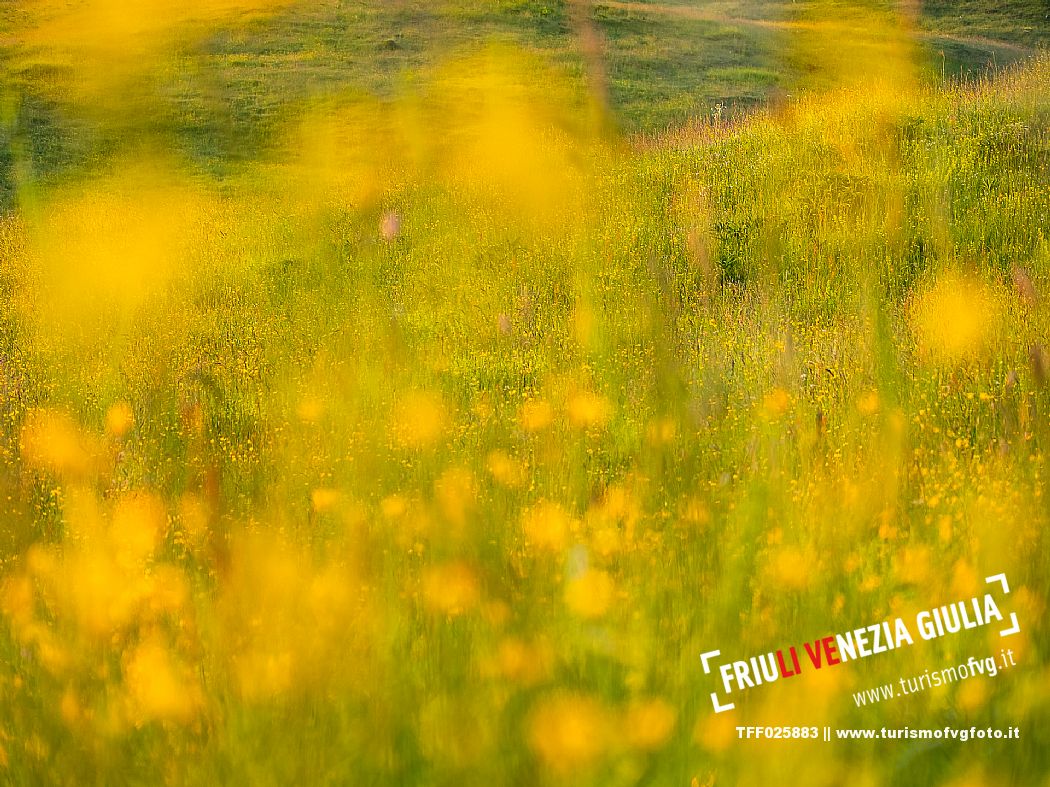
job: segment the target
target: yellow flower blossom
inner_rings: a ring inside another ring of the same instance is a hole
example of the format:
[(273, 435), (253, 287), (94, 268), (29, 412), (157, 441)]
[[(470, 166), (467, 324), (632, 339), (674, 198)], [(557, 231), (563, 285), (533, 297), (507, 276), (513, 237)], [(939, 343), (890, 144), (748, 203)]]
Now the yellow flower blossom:
[(524, 512), (522, 518), (523, 529), (528, 543), (537, 549), (558, 552), (566, 547), (572, 525), (572, 518), (559, 504), (551, 502), (540, 502)]
[(480, 599), (480, 588), (476, 574), (469, 566), (461, 562), (455, 562), (429, 568), (424, 574), (422, 582), (422, 595), (425, 606), (432, 612), (453, 616), (458, 616), (476, 607)]
[(154, 720), (188, 722), (200, 706), (199, 688), (192, 679), (189, 670), (180, 669), (165, 646), (157, 640), (147, 640), (134, 648), (125, 659), (124, 670), (133, 721), (140, 724)]
[(460, 528), (466, 523), (468, 515), (476, 505), (477, 491), (477, 482), (473, 474), (465, 468), (449, 468), (442, 473), (435, 483), (435, 498), (445, 519), (451, 524)]
[(413, 391), (402, 397), (395, 406), (393, 428), (396, 440), (403, 448), (420, 449), (431, 447), (440, 440), (448, 426), (449, 418), (446, 406), (440, 396), (429, 392)]
[(541, 701), (530, 715), (528, 725), (528, 744), (543, 765), (556, 774), (566, 776), (582, 771), (596, 764), (607, 749), (609, 742), (611, 719), (607, 709), (598, 701), (590, 697), (572, 694), (549, 697)]
[(762, 403), (762, 410), (768, 417), (778, 417), (784, 415), (788, 410), (791, 404), (791, 398), (789, 393), (783, 388), (777, 387), (765, 396)]
[(81, 477), (89, 471), (92, 459), (92, 450), (87, 438), (68, 414), (55, 410), (33, 410), (27, 414), (21, 433), (21, 456), (26, 465), (34, 469)]
[(134, 424), (134, 415), (130, 406), (125, 402), (118, 402), (110, 407), (107, 411), (105, 417), (105, 431), (107, 435), (115, 439), (119, 439), (125, 436)]
[(568, 415), (570, 423), (576, 427), (586, 429), (600, 429), (605, 427), (611, 419), (613, 410), (611, 403), (603, 396), (590, 392), (581, 392), (571, 398), (568, 404)]
[(489, 453), (486, 463), (487, 470), (498, 483), (510, 489), (517, 489), (523, 486), (526, 479), (526, 472), (524, 466), (504, 451), (497, 450)]
[(871, 415), (877, 412), (880, 406), (880, 398), (877, 391), (871, 390), (861, 396), (858, 400), (856, 405), (858, 412), (864, 415)]
[(550, 426), (553, 421), (553, 409), (549, 403), (543, 400), (527, 400), (522, 404), (519, 415), (519, 423), (522, 429), (527, 432), (539, 432)]
[(942, 278), (917, 298), (912, 307), (912, 326), (919, 348), (932, 360), (950, 363), (955, 363), (974, 356), (982, 351), (990, 340), (999, 317), (999, 310), (991, 289), (974, 277), (951, 273)]
[(635, 748), (647, 751), (657, 750), (666, 744), (675, 727), (677, 715), (672, 705), (665, 700), (657, 698), (632, 702), (627, 709), (622, 723), (628, 743)]
[(580, 577), (570, 580), (565, 586), (565, 601), (570, 610), (577, 615), (584, 618), (597, 618), (602, 616), (610, 609), (615, 593), (615, 588), (611, 577), (604, 571), (593, 569), (587, 569)]
[(796, 547), (787, 546), (778, 548), (773, 555), (770, 566), (773, 581), (779, 586), (796, 590), (803, 590), (810, 586), (815, 566), (815, 558), (810, 552)]
[(314, 512), (319, 514), (331, 512), (341, 500), (341, 494), (339, 490), (327, 487), (321, 487), (311, 490), (311, 507)]
[(135, 494), (122, 498), (114, 507), (111, 526), (111, 535), (115, 548), (115, 555), (120, 562), (130, 565), (138, 564), (150, 558), (166, 534), (167, 528), (167, 514), (163, 503), (158, 497), (148, 494)]

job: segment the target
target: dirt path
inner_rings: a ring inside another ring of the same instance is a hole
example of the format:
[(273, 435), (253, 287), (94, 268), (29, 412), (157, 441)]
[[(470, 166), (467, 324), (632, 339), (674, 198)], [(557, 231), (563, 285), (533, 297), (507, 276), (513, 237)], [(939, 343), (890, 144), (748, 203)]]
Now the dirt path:
[(1035, 48), (1011, 42), (979, 36), (961, 36), (943, 33), (919, 33), (918, 35), (921, 39), (929, 41), (948, 41), (976, 48), (998, 49), (1012, 52), (1020, 56), (1032, 55), (1036, 52)]
[[(732, 17), (691, 6), (646, 3), (627, 0), (599, 0), (597, 4), (610, 8), (644, 14), (676, 17), (693, 20), (786, 31), (793, 31), (826, 29), (830, 23), (795, 20), (774, 20)], [(931, 42), (948, 41), (965, 46), (1009, 51), (1020, 56), (1033, 54), (1036, 49), (1020, 44), (978, 36), (962, 36), (942, 33), (916, 32), (916, 38)], [(835, 25), (840, 30), (856, 29), (845, 25)]]
[(596, 4), (620, 10), (663, 16), (675, 16), (687, 19), (775, 29), (800, 29), (810, 26), (804, 23), (791, 21), (753, 19), (741, 17), (731, 17), (691, 6), (685, 6), (647, 3), (616, 0), (600, 0)]

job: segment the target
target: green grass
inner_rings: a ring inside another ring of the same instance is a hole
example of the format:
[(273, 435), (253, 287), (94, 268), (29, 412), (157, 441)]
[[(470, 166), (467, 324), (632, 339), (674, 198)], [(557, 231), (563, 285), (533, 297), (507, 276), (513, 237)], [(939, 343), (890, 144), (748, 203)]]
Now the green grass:
[(992, 3), (981, 0), (961, 0), (954, 2), (943, 0), (930, 0), (923, 4), (923, 26), (934, 32), (983, 37), (1032, 46), (1045, 45), (1050, 34), (1050, 13), (1044, 4), (1027, 0), (1009, 0), (1005, 2)]
[[(763, 92), (792, 89), (802, 63), (813, 86), (832, 81), (807, 46), (775, 29), (600, 9), (614, 118), (628, 129), (674, 129), (624, 141), (586, 101), (569, 18), (560, 4), (329, 5), (215, 33), (89, 107), (55, 71), (22, 71), (5, 86), (9, 211), (0, 222), (0, 778), (12, 784), (182, 784), (615, 785), (816, 783), (896, 784), (1035, 783), (1048, 771), (1047, 491), (1050, 236), (1050, 63), (1046, 56), (967, 86), (903, 79), (785, 97), (746, 118), (726, 119), (733, 102), (759, 108)], [(1019, 667), (998, 677), (858, 710), (850, 692), (999, 650), (995, 633), (967, 632), (749, 692), (733, 714), (712, 715), (699, 653), (745, 657), (966, 597), (999, 570), (1010, 575)], [(1008, 745), (754, 744), (732, 737), (738, 723), (856, 727), (1022, 726), (1022, 738)]]
[[(391, 4), (366, 4), (329, 0), (325, 3), (296, 5), (271, 18), (188, 42), (180, 57), (145, 88), (148, 119), (123, 117), (122, 137), (159, 131), (206, 167), (217, 168), (261, 154), (298, 103), (334, 92), (356, 91), (387, 98), (402, 91), (416, 75), (457, 53), (474, 51), (485, 42), (504, 41), (540, 53), (565, 72), (582, 100), (586, 92), (585, 68), (565, 2), (426, 3), (413, 0)], [(717, 110), (736, 114), (758, 108), (772, 95), (795, 89), (802, 75), (790, 57), (785, 57), (790, 29), (753, 25), (753, 20), (790, 24), (801, 7), (786, 3), (655, 3), (657, 11), (624, 10), (595, 3), (593, 15), (604, 44), (611, 116), (626, 133), (658, 131)], [(115, 130), (98, 130), (98, 118), (64, 103), (60, 86), (68, 74), (20, 54), (15, 44), (23, 22), (13, 3), (4, 13), (13, 35), (4, 42), (6, 122), (0, 149), (21, 148), (35, 173), (44, 175), (90, 164), (110, 154)], [(973, 78), (989, 68), (1010, 65), (1046, 43), (1048, 25), (1038, 3), (1019, 0), (1009, 7), (975, 0), (964, 5), (927, 3), (920, 23), (929, 74)], [(664, 12), (666, 6), (703, 13), (703, 20)], [(11, 164), (0, 161), (5, 193), (10, 194)]]

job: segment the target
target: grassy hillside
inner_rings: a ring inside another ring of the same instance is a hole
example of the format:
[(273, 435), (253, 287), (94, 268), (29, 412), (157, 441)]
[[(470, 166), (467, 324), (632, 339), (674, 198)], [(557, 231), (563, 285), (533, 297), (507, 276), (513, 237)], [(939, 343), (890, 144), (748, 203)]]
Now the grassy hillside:
[[(602, 92), (612, 123), (627, 133), (659, 131), (695, 117), (749, 111), (775, 97), (812, 85), (806, 77), (812, 64), (794, 58), (791, 43), (808, 5), (783, 2), (587, 2), (575, 17), (569, 3), (520, 0), (485, 3), (401, 1), (389, 4), (329, 0), (311, 4), (280, 3), (277, 14), (181, 40), (174, 59), (145, 83), (133, 86), (150, 100), (136, 123), (174, 136), (177, 144), (207, 167), (222, 167), (271, 145), (274, 128), (301, 103), (332, 92), (356, 91), (387, 98), (403, 90), (420, 71), (491, 41), (504, 41), (540, 54), (559, 68), (582, 100), (594, 82), (580, 45), (581, 25), (594, 30), (600, 51)], [(68, 104), (67, 82), (77, 77), (71, 60), (54, 57), (32, 34), (35, 8), (47, 8), (46, 0), (26, 4), (6, 3), (0, 13), (7, 36), (0, 38), (0, 63), (6, 63), (4, 102), (8, 108), (0, 142), (3, 156), (14, 143), (44, 174), (95, 161), (114, 145), (112, 130), (99, 129), (98, 111)], [(990, 68), (1010, 65), (1046, 44), (1050, 28), (1045, 7), (1037, 0), (1016, 0), (1009, 4), (970, 0), (966, 4), (924, 2), (915, 32), (919, 56), (931, 77), (972, 77)], [(822, 12), (835, 17), (834, 3)], [(124, 128), (122, 136), (143, 131)]]
[[(765, 785), (774, 783), (932, 785), (1037, 783), (1049, 769), (1047, 420), (1050, 415), (1050, 61), (1044, 56), (965, 87), (928, 80), (911, 37), (876, 7), (837, 16), (812, 6), (785, 28), (769, 6), (710, 7), (766, 26), (598, 7), (613, 117), (664, 118), (702, 106), (678, 81), (781, 84), (790, 65), (803, 85), (747, 119), (710, 118), (626, 142), (581, 81), (592, 68), (566, 7), (533, 3), (425, 7), (421, 4), (283, 6), (224, 0), (173, 31), (176, 5), (152, 0), (124, 36), (104, 14), (87, 49), (67, 6), (54, 6), (45, 39), (7, 51), (8, 210), (0, 221), (0, 779), (15, 784)], [(740, 659), (983, 593), (987, 575), (1006, 572), (1021, 632), (1004, 641), (994, 624), (746, 692), (732, 713), (713, 714), (699, 654), (715, 648)], [(1020, 740), (959, 744), (895, 741), (759, 742), (736, 739), (737, 725), (1022, 728)], [(860, 708), (853, 694), (1010, 646), (1018, 665), (999, 674)]]

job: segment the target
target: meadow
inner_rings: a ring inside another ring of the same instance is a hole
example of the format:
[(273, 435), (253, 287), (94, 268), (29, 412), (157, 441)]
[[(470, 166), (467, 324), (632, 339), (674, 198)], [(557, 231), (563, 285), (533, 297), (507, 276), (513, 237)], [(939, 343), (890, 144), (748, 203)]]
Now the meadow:
[[(1040, 4), (928, 3), (919, 15), (878, 3), (295, 3), (279, 0), (65, 4), (38, 0), (3, 4), (0, 75), (0, 781), (13, 784), (770, 785), (1036, 785), (1050, 783), (1049, 547), (1045, 452), (1050, 435), (1050, 68)], [(740, 696), (734, 712), (714, 714), (699, 654), (714, 649), (742, 658), (984, 593), (984, 577), (1005, 571), (1022, 631), (1009, 638), (1017, 668), (861, 708), (852, 693), (944, 665), (1000, 653), (995, 625), (779, 682)], [(1021, 727), (1019, 741), (739, 741), (737, 725)]]

